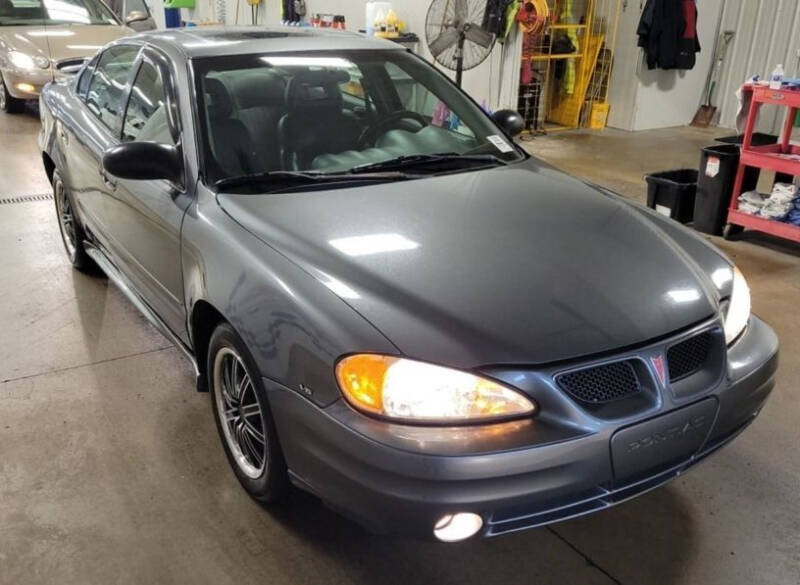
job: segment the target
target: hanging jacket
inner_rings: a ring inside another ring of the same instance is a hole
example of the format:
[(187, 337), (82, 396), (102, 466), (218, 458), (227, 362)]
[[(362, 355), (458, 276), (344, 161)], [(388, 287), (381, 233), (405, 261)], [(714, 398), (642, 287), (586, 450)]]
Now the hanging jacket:
[(638, 37), (638, 46), (645, 50), (648, 69), (693, 69), (696, 59), (696, 53), (701, 50), (697, 34), (697, 11), (695, 0), (647, 0), (637, 31)]

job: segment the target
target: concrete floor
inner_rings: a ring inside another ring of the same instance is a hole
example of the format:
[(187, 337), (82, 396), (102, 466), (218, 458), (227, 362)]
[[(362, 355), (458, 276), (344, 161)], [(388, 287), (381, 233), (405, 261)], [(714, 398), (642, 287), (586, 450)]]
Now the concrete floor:
[[(777, 328), (784, 354), (777, 386), (759, 420), (729, 447), (666, 487), (611, 510), (551, 527), (494, 539), (447, 546), (370, 535), (326, 509), (313, 498), (297, 492), (287, 508), (265, 511), (246, 496), (230, 472), (214, 428), (208, 396), (194, 393), (189, 365), (105, 279), (71, 271), (63, 254), (51, 201), (0, 205), (0, 491), (0, 584), (255, 583), (283, 584), (340, 583), (424, 584), (428, 583), (644, 584), (799, 584), (800, 576), (800, 394), (794, 381), (800, 377), (796, 356), (800, 350), (800, 260), (796, 249), (760, 239), (720, 244), (749, 277), (756, 311)], [(632, 135), (617, 133), (558, 135), (533, 141), (526, 146), (555, 164), (635, 197), (643, 194), (643, 172), (696, 164), (698, 148), (717, 132), (682, 129)], [(35, 148), (38, 119), (30, 114), (17, 117), (0, 115), (0, 197), (44, 192), (48, 188)]]

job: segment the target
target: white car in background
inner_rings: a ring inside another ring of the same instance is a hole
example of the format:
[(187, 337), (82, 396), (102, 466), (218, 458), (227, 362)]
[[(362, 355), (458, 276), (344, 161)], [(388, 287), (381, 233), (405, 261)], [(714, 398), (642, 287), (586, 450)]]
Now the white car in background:
[[(109, 7), (100, 0), (0, 0), (0, 110), (11, 113), (22, 112), (26, 100), (37, 99), (43, 86), (54, 79), (74, 73), (100, 48), (109, 42), (133, 33), (132, 28), (125, 26)], [(128, 16), (127, 23), (145, 21), (150, 14), (137, 11)]]

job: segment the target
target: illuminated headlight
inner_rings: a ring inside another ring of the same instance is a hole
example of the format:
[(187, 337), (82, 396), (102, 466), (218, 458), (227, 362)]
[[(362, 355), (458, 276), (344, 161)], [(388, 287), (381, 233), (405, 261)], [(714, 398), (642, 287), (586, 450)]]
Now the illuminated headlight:
[(751, 301), (749, 288), (745, 279), (739, 269), (734, 267), (733, 272), (732, 292), (724, 316), (724, 327), (726, 343), (729, 344), (736, 340), (746, 327), (750, 317), (751, 309)]
[(349, 403), (358, 409), (372, 414), (411, 422), (448, 423), (478, 422), (525, 416), (535, 412), (535, 405), (520, 393), (491, 380), (466, 372), (402, 358), (372, 354), (357, 354), (342, 359), (336, 366), (336, 377), (342, 391)]
[(50, 61), (46, 57), (40, 56), (32, 57), (29, 55), (16, 51), (9, 52), (9, 59), (14, 66), (20, 69), (30, 70), (37, 68), (46, 69), (50, 67)]

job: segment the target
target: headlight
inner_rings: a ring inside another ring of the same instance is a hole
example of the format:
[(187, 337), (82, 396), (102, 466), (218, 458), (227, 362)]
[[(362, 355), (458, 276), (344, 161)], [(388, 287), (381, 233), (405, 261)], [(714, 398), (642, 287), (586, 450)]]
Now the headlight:
[(44, 69), (49, 68), (50, 62), (46, 57), (40, 56), (32, 57), (24, 53), (16, 51), (9, 52), (9, 58), (13, 65), (21, 69), (31, 70), (37, 67)]
[(342, 359), (336, 366), (336, 376), (341, 389), (349, 403), (360, 410), (390, 418), (422, 422), (451, 423), (485, 421), (532, 414), (536, 409), (535, 405), (521, 394), (496, 382), (466, 372), (402, 358), (372, 354), (357, 354)]
[(732, 291), (724, 317), (724, 327), (726, 343), (731, 344), (742, 332), (748, 323), (751, 311), (751, 301), (749, 288), (745, 279), (739, 269), (734, 267), (733, 272), (733, 276)]

